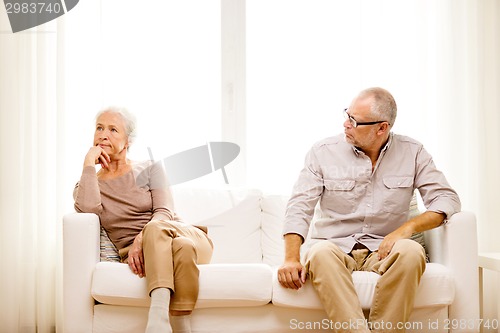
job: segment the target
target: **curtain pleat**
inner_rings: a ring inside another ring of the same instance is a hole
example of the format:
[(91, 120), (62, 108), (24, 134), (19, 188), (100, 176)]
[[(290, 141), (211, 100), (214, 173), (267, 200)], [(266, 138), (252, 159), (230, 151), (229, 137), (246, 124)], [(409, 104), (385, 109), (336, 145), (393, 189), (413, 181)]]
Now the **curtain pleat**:
[(58, 119), (63, 111), (63, 105), (58, 99), (62, 97), (57, 88), (63, 84), (57, 74), (61, 72), (63, 62), (57, 62), (58, 49), (63, 47), (56, 23), (48, 24), (27, 31), (14, 34), (5, 32), (10, 29), (2, 16), (0, 40), (0, 128), (1, 136), (0, 151), (1, 155), (0, 174), (1, 183), (0, 220), (0, 264), (1, 268), (0, 281), (1, 298), (0, 307), (0, 332), (46, 333), (56, 331), (56, 310), (58, 306), (57, 277), (60, 272), (60, 246), (59, 227), (62, 215), (61, 198), (57, 190), (63, 162), (59, 141), (64, 140)]

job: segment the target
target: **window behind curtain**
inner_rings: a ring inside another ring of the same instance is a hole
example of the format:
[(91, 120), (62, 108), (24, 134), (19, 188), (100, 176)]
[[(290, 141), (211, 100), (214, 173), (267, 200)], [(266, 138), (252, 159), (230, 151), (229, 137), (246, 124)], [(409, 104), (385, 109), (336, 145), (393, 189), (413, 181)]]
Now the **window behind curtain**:
[[(220, 141), (220, 84), (221, 80), (220, 49), (220, 3), (216, 1), (193, 0), (177, 1), (156, 1), (106, 0), (96, 4), (79, 4), (79, 11), (74, 13), (82, 15), (80, 23), (77, 16), (67, 20), (70, 30), (67, 49), (69, 65), (68, 106), (69, 120), (80, 134), (74, 139), (79, 150), (76, 162), (81, 162), (92, 140), (94, 117), (99, 109), (111, 105), (126, 107), (137, 116), (139, 125), (138, 138), (131, 148), (129, 155), (132, 159), (142, 160), (150, 158), (149, 147), (155, 160), (159, 160), (179, 152), (214, 141)], [(81, 163), (75, 163), (79, 177)]]
[(360, 90), (373, 86), (380, 86), (387, 89), (394, 95), (400, 111), (394, 129), (398, 133), (412, 136), (426, 143), (422, 130), (434, 112), (436, 76), (435, 63), (435, 13), (432, 2), (383, 0), (372, 1), (286, 0), (247, 0), (247, 56), (248, 180), (249, 184), (274, 192), (289, 194), (303, 164), (304, 158), (311, 145), (321, 139), (343, 132), (343, 120), (342, 112)]

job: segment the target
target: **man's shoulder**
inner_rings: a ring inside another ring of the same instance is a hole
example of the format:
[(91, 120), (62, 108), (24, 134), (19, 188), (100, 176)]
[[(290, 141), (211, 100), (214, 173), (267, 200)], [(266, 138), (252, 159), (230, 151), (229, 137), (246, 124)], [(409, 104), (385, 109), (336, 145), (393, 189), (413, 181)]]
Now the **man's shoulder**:
[(422, 147), (423, 146), (422, 143), (415, 139), (411, 137), (403, 135), (397, 134), (393, 134), (392, 139), (394, 143), (399, 144), (405, 144), (418, 147)]
[(321, 139), (313, 144), (313, 149), (319, 149), (326, 146), (331, 146), (347, 144), (344, 139), (344, 135), (343, 134), (339, 134), (337, 135)]

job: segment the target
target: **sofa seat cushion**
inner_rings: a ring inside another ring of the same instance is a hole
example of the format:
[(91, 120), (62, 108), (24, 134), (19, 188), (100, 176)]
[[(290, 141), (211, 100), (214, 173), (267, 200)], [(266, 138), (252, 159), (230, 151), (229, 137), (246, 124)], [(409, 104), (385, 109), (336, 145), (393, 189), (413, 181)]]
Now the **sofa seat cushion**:
[[(196, 308), (225, 307), (258, 306), (270, 303), (272, 292), (272, 270), (269, 265), (261, 264), (209, 264), (198, 266), (200, 271), (200, 291)], [(150, 307), (150, 298), (148, 294), (146, 280), (135, 275), (126, 264), (113, 262), (101, 262), (96, 265), (93, 275), (91, 293), (93, 298), (100, 303), (113, 305), (136, 306)]]
[[(414, 307), (419, 308), (431, 306), (445, 305), (449, 305), (453, 302), (455, 293), (454, 281), (453, 276), (448, 268), (440, 264), (434, 263), (428, 263), (420, 283), (415, 301)], [(273, 275), (273, 291), (272, 300), (273, 304), (279, 306), (304, 308), (313, 309), (321, 309), (322, 306), (309, 280), (306, 283), (302, 288), (297, 291), (284, 288), (278, 283), (276, 271)], [(372, 272), (363, 272), (357, 271), (352, 274), (355, 287), (363, 309), (370, 309), (376, 284), (380, 276)]]

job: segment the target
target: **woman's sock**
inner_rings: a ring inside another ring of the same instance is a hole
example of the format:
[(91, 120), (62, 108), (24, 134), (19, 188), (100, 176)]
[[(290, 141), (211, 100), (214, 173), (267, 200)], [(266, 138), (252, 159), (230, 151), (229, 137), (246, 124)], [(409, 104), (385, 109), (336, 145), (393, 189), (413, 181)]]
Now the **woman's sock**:
[(146, 329), (146, 333), (171, 333), (172, 329), (170, 325), (169, 318), (170, 290), (167, 288), (155, 288), (151, 293), (151, 305), (149, 311), (148, 320)]
[(171, 326), (172, 324), (173, 333), (191, 333), (191, 315), (182, 315), (180, 316), (170, 316)]

